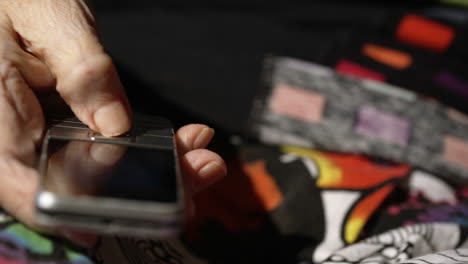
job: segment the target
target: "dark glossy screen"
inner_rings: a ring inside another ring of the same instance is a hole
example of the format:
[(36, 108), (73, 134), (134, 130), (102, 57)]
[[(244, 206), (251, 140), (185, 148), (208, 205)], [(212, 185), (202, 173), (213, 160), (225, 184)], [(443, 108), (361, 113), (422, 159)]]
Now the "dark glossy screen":
[(69, 141), (53, 139), (49, 141), (47, 167), (43, 181), (43, 188), (48, 191), (67, 196), (90, 196), (118, 198), (145, 201), (174, 202), (177, 198), (177, 185), (175, 171), (175, 158), (172, 150), (129, 147), (129, 146), (80, 141)]

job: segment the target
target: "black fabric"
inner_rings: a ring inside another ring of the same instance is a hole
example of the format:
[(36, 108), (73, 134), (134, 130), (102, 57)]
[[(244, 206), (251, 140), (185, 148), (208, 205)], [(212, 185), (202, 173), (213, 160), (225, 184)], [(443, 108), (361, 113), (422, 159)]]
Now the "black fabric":
[[(96, 6), (98, 28), (103, 42), (108, 51), (117, 62), (134, 107), (169, 117), (176, 110), (191, 114), (189, 120), (199, 120), (234, 133), (240, 132), (245, 124), (255, 92), (260, 82), (261, 66), (265, 55), (270, 54), (290, 56), (314, 62), (325, 63), (330, 60), (329, 56), (348, 43), (356, 33), (373, 32), (377, 29), (386, 30), (387, 25), (406, 10), (413, 8), (418, 2), (393, 1), (386, 4), (371, 2), (336, 2), (319, 1), (288, 3), (274, 1), (270, 4), (259, 2), (248, 4), (245, 0), (238, 3), (200, 5), (204, 8), (182, 3), (168, 4), (153, 4), (157, 1), (117, 2), (100, 1)], [(178, 110), (168, 109), (165, 104), (154, 102), (163, 100)]]

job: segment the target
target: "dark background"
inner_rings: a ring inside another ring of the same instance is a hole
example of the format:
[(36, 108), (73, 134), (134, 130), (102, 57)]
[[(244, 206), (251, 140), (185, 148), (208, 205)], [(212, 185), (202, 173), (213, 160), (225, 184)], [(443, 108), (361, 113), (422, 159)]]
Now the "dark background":
[[(179, 124), (186, 122), (205, 122), (217, 128), (238, 134), (245, 126), (252, 100), (259, 82), (264, 56), (269, 54), (290, 56), (328, 65), (330, 56), (347, 45), (354, 35), (369, 32), (391, 30), (396, 22), (406, 11), (421, 7), (421, 2), (397, 1), (386, 2), (368, 1), (228, 1), (204, 1), (196, 5), (177, 1), (123, 1), (102, 1), (96, 1), (94, 8), (98, 23), (98, 29), (104, 45), (117, 64), (134, 109), (169, 117)], [(426, 7), (431, 5), (429, 1), (424, 1)]]

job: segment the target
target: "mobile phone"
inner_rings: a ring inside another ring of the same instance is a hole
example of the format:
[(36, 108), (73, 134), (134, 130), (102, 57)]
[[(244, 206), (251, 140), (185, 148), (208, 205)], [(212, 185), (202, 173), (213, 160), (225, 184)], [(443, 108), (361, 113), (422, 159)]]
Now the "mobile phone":
[(40, 174), (39, 186), (35, 200), (36, 220), (40, 225), (90, 231), (100, 233), (150, 237), (171, 237), (179, 233), (184, 223), (184, 196), (172, 124), (167, 120), (160, 117), (135, 115), (132, 129), (125, 135), (110, 138), (93, 131), (75, 118), (65, 118), (53, 119), (46, 133), (42, 146), (38, 169)]

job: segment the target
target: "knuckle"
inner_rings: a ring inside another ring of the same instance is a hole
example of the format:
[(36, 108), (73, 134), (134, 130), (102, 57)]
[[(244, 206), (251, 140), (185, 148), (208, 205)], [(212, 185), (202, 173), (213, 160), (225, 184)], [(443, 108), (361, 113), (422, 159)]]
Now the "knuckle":
[(113, 72), (114, 68), (111, 58), (108, 55), (102, 54), (94, 57), (83, 62), (79, 67), (77, 73), (90, 80), (94, 80), (99, 79)]
[(90, 55), (86, 60), (82, 60), (74, 65), (73, 69), (69, 70), (67, 73), (59, 74), (57, 90), (61, 93), (61, 95), (66, 97), (71, 96), (75, 96), (75, 92), (77, 88), (82, 89), (91, 89), (95, 87), (100, 87), (94, 83), (107, 81), (115, 71), (112, 61), (108, 55), (104, 54), (99, 54), (97, 55)]
[(8, 58), (2, 57), (0, 57), (0, 73), (3, 78), (5, 78), (8, 74), (8, 73), (16, 68), (15, 66), (15, 62), (12, 60)]
[(114, 101), (122, 100), (123, 94), (123, 88), (120, 82), (115, 68), (110, 57), (104, 53), (99, 53), (96, 55), (88, 55), (86, 59), (75, 65), (74, 69), (65, 74), (61, 74), (57, 75), (57, 90), (61, 96), (71, 107), (74, 113), (84, 122), (88, 124), (93, 124), (93, 114), (99, 107)]
[(0, 58), (0, 79), (4, 82), (8, 80), (10, 84), (11, 85), (3, 85), (5, 90), (6, 89), (11, 89), (15, 90), (17, 88), (22, 88), (24, 84), (24, 80), (22, 78), (20, 74), (20, 72), (17, 66), (17, 62), (11, 59), (7, 58)]

